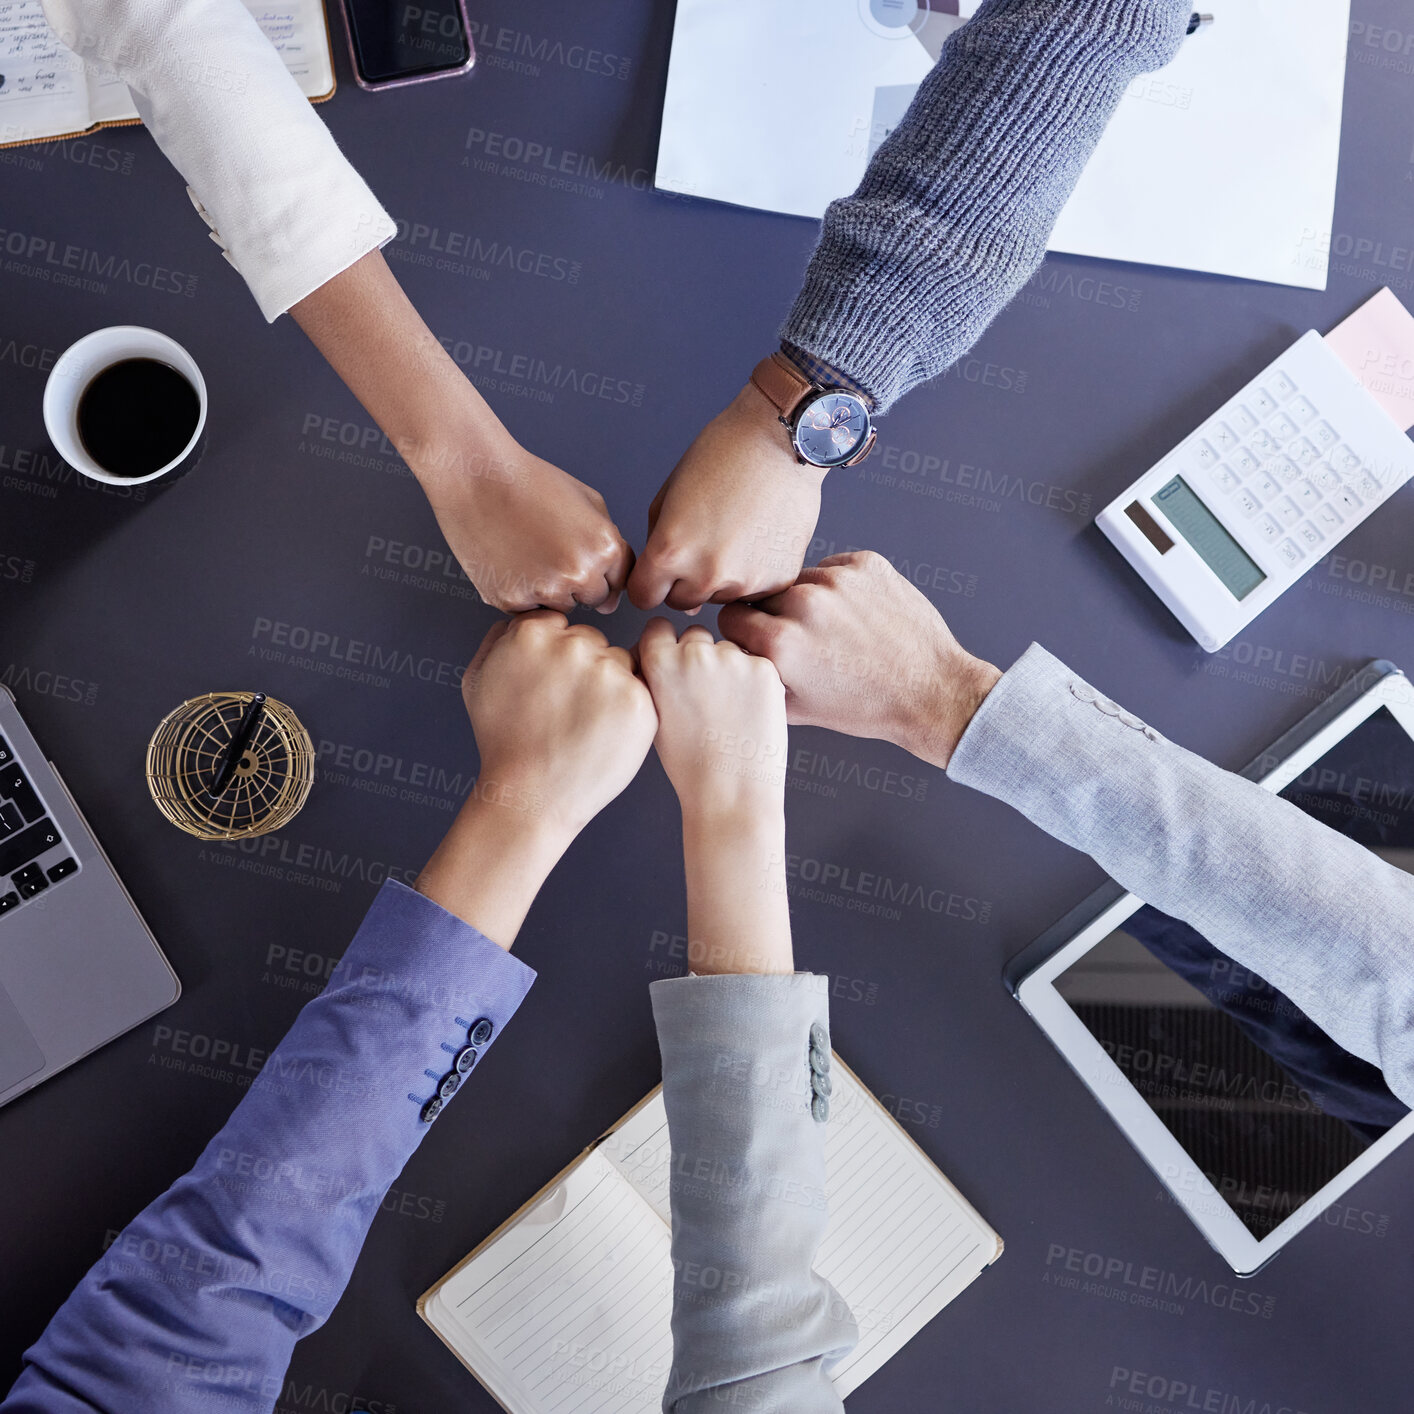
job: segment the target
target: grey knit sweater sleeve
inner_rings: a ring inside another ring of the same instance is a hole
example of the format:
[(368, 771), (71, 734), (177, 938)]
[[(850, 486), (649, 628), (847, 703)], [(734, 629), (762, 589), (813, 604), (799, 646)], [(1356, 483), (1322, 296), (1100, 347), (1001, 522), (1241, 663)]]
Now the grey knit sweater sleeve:
[(918, 383), (937, 375), (966, 351), (1039, 266), (1055, 222), (1126, 87), (1135, 76), (1170, 62), (1183, 39), (1191, 0), (989, 0), (951, 36), (904, 118), (875, 155), (854, 195), (831, 203), (801, 291), (781, 336), (847, 376), (873, 396), (882, 410)]

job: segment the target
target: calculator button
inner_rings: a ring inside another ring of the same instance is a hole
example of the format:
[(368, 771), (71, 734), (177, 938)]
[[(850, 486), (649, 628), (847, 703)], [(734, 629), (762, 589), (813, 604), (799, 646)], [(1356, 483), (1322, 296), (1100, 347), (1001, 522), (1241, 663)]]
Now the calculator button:
[(1346, 516), (1353, 515), (1362, 508), (1363, 502), (1349, 486), (1340, 489), (1332, 498), (1333, 504)]
[(1212, 478), (1221, 490), (1226, 493), (1231, 491), (1241, 484), (1238, 477), (1227, 464), (1223, 463), (1218, 466), (1212, 474)]
[(1359, 495), (1368, 500), (1378, 497), (1381, 493), (1382, 488), (1369, 471), (1362, 469), (1358, 475), (1353, 477), (1350, 484)]
[(1320, 449), (1308, 439), (1303, 438), (1296, 446), (1288, 449), (1289, 454), (1294, 457), (1298, 464), (1304, 467), (1309, 467), (1319, 459), (1321, 454)]
[(1265, 418), (1275, 411), (1279, 400), (1265, 387), (1257, 389), (1251, 396), (1248, 404), (1259, 418)]
[(1322, 543), (1325, 538), (1323, 534), (1309, 519), (1297, 528), (1296, 535), (1297, 539), (1312, 549)]
[(1211, 443), (1201, 439), (1193, 450), (1192, 454), (1195, 461), (1200, 467), (1209, 468), (1217, 464), (1220, 459), (1218, 453)]
[(1250, 449), (1243, 447), (1231, 458), (1231, 463), (1235, 470), (1242, 476), (1249, 476), (1260, 468), (1260, 462)]
[(1317, 486), (1323, 491), (1331, 492), (1341, 485), (1340, 479), (1332, 469), (1325, 464), (1312, 471), (1312, 478)]
[(1280, 449), (1280, 443), (1263, 428), (1253, 434), (1249, 440), (1249, 444), (1259, 456), (1266, 458), (1276, 454)]
[(1313, 519), (1328, 533), (1333, 532), (1342, 524), (1342, 518), (1333, 506), (1327, 502), (1319, 506), (1314, 513)]
[(1327, 422), (1321, 421), (1309, 434), (1321, 448), (1328, 449), (1340, 440), (1338, 435)]
[(1296, 386), (1289, 376), (1282, 372), (1277, 372), (1268, 384), (1274, 396), (1283, 402), (1296, 391)]
[(1288, 566), (1294, 566), (1300, 563), (1305, 556), (1301, 548), (1292, 539), (1286, 539), (1277, 549), (1277, 553)]
[(1289, 527), (1301, 518), (1302, 512), (1288, 495), (1280, 501), (1271, 509), (1283, 525)]
[(1360, 458), (1347, 446), (1343, 445), (1330, 455), (1331, 463), (1339, 473), (1346, 476), (1360, 467)]
[(1301, 474), (1300, 469), (1289, 457), (1283, 456), (1274, 460), (1268, 468), (1269, 472), (1282, 483), (1289, 484), (1299, 478)]
[(1244, 516), (1249, 517), (1256, 514), (1260, 509), (1260, 502), (1252, 495), (1250, 491), (1244, 488), (1237, 493), (1236, 502), (1238, 508)]
[(1299, 429), (1297, 425), (1284, 411), (1276, 417), (1269, 426), (1272, 434), (1284, 444), (1297, 435)]
[(1245, 435), (1251, 432), (1258, 424), (1258, 419), (1246, 406), (1240, 406), (1231, 412), (1231, 420), (1240, 435)]
[(1303, 426), (1316, 416), (1316, 409), (1303, 394), (1285, 408), (1286, 414), (1294, 419), (1299, 425)]
[(1261, 472), (1249, 485), (1264, 503), (1281, 493), (1281, 489), (1276, 480), (1266, 472)]
[(1232, 428), (1225, 423), (1219, 423), (1213, 430), (1213, 441), (1220, 450), (1226, 452), (1237, 445), (1239, 438)]
[(1277, 521), (1270, 515), (1266, 515), (1257, 525), (1257, 532), (1266, 543), (1275, 544), (1282, 536), (1282, 528)]
[(1309, 480), (1303, 480), (1292, 489), (1292, 494), (1298, 505), (1308, 510), (1323, 499)]

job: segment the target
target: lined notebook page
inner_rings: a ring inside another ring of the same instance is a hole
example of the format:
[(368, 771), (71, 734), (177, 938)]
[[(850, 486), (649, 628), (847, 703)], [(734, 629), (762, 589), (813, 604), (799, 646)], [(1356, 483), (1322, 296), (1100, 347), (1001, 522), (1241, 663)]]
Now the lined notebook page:
[[(848, 1301), (861, 1331), (858, 1346), (834, 1371), (833, 1383), (843, 1398), (876, 1371), (1001, 1253), (997, 1236), (843, 1064), (836, 1059), (826, 1145), (829, 1222), (815, 1267)], [(598, 1146), (669, 1224), (670, 1143), (661, 1091)]]
[(1001, 1254), (1001, 1241), (859, 1081), (836, 1058), (826, 1150), (829, 1208), (829, 1225), (816, 1262), (816, 1270), (838, 1289), (853, 1311), (861, 1332), (858, 1345), (833, 1372), (833, 1384), (844, 1398), (887, 1361)]
[(521, 1414), (658, 1414), (671, 1360), (672, 1276), (669, 1229), (611, 1164), (597, 1152), (590, 1154), (501, 1237), (444, 1283), (424, 1314), (508, 1410)]

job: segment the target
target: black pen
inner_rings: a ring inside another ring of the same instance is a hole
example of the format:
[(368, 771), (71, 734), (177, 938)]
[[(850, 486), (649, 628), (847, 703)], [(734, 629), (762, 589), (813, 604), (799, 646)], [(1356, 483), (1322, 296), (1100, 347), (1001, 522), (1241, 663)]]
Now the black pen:
[(1204, 26), (1212, 24), (1214, 19), (1214, 15), (1193, 12), (1188, 21), (1186, 34), (1191, 36)]

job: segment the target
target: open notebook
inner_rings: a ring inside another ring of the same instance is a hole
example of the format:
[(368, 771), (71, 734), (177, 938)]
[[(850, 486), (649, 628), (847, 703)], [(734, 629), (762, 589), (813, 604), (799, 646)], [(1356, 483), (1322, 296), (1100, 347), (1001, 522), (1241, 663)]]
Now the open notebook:
[[(417, 1302), (420, 1314), (509, 1414), (658, 1414), (671, 1362), (670, 1145), (661, 1086), (499, 1228)], [(829, 1224), (815, 1267), (849, 1302), (860, 1328), (859, 1344), (834, 1371), (833, 1383), (843, 1398), (877, 1370), (1001, 1254), (1003, 1242), (836, 1056), (827, 1140)]]
[[(103, 68), (85, 64), (60, 42), (48, 25), (40, 0), (0, 0), (0, 147), (48, 139), (75, 137), (100, 127), (141, 121), (127, 87)], [(332, 96), (335, 86), (329, 31), (323, 0), (276, 0), (272, 3), (244, 0), (307, 97), (316, 102)], [(206, 81), (220, 83), (220, 74), (210, 74)], [(233, 85), (240, 76), (226, 76)]]

